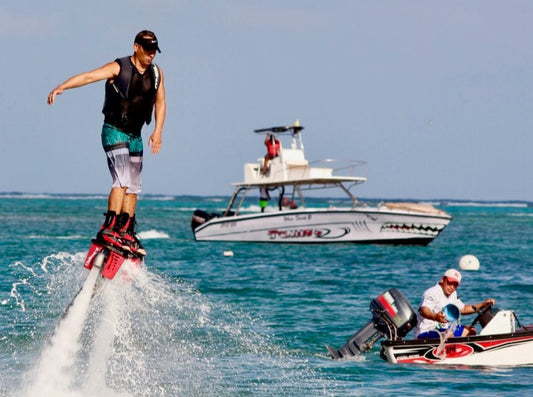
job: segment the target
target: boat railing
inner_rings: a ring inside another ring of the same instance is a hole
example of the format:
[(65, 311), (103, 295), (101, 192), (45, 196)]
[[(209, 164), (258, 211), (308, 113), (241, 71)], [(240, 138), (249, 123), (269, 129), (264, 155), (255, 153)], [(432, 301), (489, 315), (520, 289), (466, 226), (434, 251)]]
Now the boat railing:
[(338, 177), (359, 177), (366, 178), (366, 167), (367, 163), (364, 161), (352, 160), (325, 159), (314, 161), (309, 163), (309, 166), (315, 168), (327, 168), (331, 170), (331, 176)]

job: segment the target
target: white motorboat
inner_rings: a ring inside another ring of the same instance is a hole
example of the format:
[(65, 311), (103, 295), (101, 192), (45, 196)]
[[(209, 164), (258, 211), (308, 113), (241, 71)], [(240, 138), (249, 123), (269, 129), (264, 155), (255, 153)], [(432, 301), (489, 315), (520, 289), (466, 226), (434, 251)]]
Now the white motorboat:
[[(268, 170), (263, 169), (264, 158), (244, 165), (244, 181), (234, 184), (235, 190), (224, 212), (217, 214), (198, 209), (193, 214), (191, 225), (196, 241), (236, 241), (286, 243), (325, 243), (340, 242), (426, 245), (439, 235), (451, 220), (451, 215), (428, 204), (414, 203), (385, 203), (372, 207), (362, 203), (350, 192), (351, 188), (366, 181), (365, 175), (356, 176), (355, 172), (365, 168), (365, 163), (360, 161), (348, 161), (322, 160), (311, 164), (305, 157), (302, 135), (303, 128), (297, 121), (295, 125), (255, 130), (255, 132), (290, 140), (290, 146), (284, 147), (280, 138), (278, 155), (270, 160)], [(347, 197), (346, 206), (308, 207), (304, 191), (335, 188)], [(256, 200), (265, 196), (272, 197), (276, 191), (279, 195), (276, 204), (251, 212), (250, 198)]]
[(331, 356), (336, 359), (356, 356), (371, 349), (376, 341), (385, 336), (386, 340), (381, 342), (381, 358), (393, 364), (426, 364), (476, 366), (506, 366), (533, 365), (533, 325), (521, 326), (513, 310), (494, 310), (490, 305), (482, 309), (470, 326), (476, 327), (479, 322), (481, 330), (477, 335), (465, 337), (446, 337), (445, 334), (435, 339), (403, 339), (416, 326), (417, 318), (413, 308), (400, 291), (394, 288), (387, 291), (371, 302), (370, 309), (374, 317), (339, 350), (327, 345)]

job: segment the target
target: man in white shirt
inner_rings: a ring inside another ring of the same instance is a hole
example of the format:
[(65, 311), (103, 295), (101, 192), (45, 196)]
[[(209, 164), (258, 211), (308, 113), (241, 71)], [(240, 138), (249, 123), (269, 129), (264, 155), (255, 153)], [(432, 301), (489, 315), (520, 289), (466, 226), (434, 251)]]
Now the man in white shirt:
[[(455, 305), (463, 315), (476, 313), (484, 307), (495, 304), (495, 299), (487, 299), (481, 303), (473, 304), (464, 304), (457, 296), (456, 291), (460, 284), (461, 280), (461, 273), (455, 269), (448, 269), (438, 283), (424, 292), (421, 303), (418, 309), (416, 335), (418, 339), (433, 338), (439, 338), (439, 332), (445, 331), (450, 325), (445, 316), (443, 309), (446, 305), (451, 304)], [(455, 328), (454, 333), (454, 337), (472, 335), (476, 332), (474, 328), (467, 327), (460, 325)]]

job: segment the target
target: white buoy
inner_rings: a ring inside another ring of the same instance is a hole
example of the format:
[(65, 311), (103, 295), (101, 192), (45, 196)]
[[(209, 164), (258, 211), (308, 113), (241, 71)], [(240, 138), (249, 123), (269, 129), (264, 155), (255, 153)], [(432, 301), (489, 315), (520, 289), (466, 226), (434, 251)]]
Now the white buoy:
[(223, 254), (223, 256), (230, 257), (231, 257), (235, 254), (231, 251), (224, 251)]
[(480, 262), (479, 262), (478, 258), (473, 255), (465, 255), (460, 258), (459, 263), (459, 267), (463, 270), (479, 270), (480, 266)]

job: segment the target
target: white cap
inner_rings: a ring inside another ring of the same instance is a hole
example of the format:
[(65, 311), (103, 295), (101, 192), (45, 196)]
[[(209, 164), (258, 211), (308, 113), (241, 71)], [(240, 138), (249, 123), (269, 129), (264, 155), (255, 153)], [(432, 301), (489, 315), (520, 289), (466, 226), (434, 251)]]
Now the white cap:
[(461, 273), (455, 269), (448, 269), (444, 274), (444, 278), (445, 276), (448, 280), (457, 282), (459, 285), (461, 281)]

